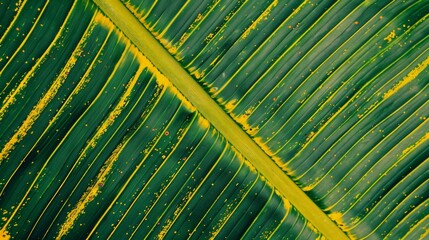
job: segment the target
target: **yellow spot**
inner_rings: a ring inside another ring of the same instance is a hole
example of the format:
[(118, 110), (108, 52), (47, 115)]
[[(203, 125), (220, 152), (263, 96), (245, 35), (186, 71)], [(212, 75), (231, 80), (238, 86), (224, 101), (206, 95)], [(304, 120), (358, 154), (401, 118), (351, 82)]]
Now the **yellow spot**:
[(207, 43), (211, 41), (214, 36), (214, 35), (215, 34), (211, 33), (205, 38), (205, 42)]
[(386, 40), (389, 44), (396, 36), (395, 30), (392, 30), (389, 35), (385, 38), (383, 39)]
[[(291, 18), (293, 17), (301, 11), (301, 10), (304, 6), (305, 5), (311, 3), (311, 1), (310, 0), (306, 0), (299, 6), (298, 7), (298, 8), (294, 10), (290, 16), (287, 18)], [(292, 26), (289, 26), (289, 28), (292, 28)]]
[(200, 13), (199, 13), (196, 18), (191, 24), (188, 29), (180, 38), (178, 45), (178, 47), (182, 46), (187, 40), (189, 37), (199, 24), (200, 22), (204, 17), (205, 16)]
[(210, 66), (215, 66), (218, 60), (221, 56), (222, 55), (219, 55), (215, 57), (210, 64)]
[(421, 63), (416, 67), (409, 73), (397, 84), (391, 89), (383, 95), (383, 99), (385, 99), (391, 96), (397, 92), (398, 92), (398, 90), (402, 88), (417, 77), (429, 64), (429, 57), (428, 57)]
[(200, 13), (199, 13), (194, 21), (194, 22), (198, 22), (203, 19), (203, 15)]
[(275, 0), (270, 4), (258, 18), (254, 21), (252, 23), (245, 31), (242, 35), (241, 38), (244, 39), (249, 35), (251, 31), (255, 29), (258, 24), (264, 20), (267, 20), (268, 16), (274, 7), (276, 7), (278, 3), (278, 0)]
[(237, 201), (237, 199), (235, 199), (230, 202), (230, 203), (226, 205), (226, 209), (224, 212), (220, 213), (217, 213), (222, 216), (212, 229), (213, 230), (209, 233), (210, 235), (209, 239), (212, 240), (216, 239), (222, 229), (223, 226), (227, 221), (234, 213), (234, 206)]

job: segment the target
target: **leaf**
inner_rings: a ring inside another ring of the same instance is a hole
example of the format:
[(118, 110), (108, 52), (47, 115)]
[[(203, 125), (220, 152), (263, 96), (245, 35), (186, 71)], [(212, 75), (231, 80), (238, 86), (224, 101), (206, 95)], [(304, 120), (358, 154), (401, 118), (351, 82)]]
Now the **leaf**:
[(18, 1), (0, 2), (0, 144), (0, 184), (1, 238), (103, 238), (192, 238), (265, 239), (366, 238), (418, 239), (427, 236), (428, 190), (428, 76), (427, 1), (365, 1), (271, 1), (95, 1), (79, 0), (74, 2)]

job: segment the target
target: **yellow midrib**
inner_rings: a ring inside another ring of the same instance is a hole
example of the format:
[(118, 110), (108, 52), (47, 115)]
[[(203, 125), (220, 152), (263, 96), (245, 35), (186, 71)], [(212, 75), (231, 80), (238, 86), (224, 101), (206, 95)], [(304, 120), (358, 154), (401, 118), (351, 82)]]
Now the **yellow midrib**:
[(300, 213), (328, 239), (349, 239), (343, 231), (310, 199), (274, 162), (222, 109), (171, 55), (119, 0), (93, 0), (100, 8), (112, 21), (137, 47), (172, 83), (196, 108), (250, 163), (285, 197), (297, 208)]

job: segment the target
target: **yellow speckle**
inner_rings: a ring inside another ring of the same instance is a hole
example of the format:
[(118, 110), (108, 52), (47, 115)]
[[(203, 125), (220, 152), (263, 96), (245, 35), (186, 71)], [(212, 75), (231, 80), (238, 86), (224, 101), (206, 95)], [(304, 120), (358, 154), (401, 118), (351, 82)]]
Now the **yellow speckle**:
[[(86, 37), (85, 37), (84, 37), (68, 61), (60, 74), (54, 81), (48, 90), (34, 107), (28, 115), (22, 124), (19, 128), (11, 138), (4, 146), (0, 153), (0, 163), (9, 156), (9, 154), (14, 148), (16, 144), (20, 142), (31, 128), (42, 112), (55, 96), (67, 77), (68, 74), (75, 64), (79, 55), (80, 55), (83, 50), (82, 49), (85, 44)], [(6, 103), (2, 107), (0, 111), (0, 119), (2, 118), (8, 107), (14, 103), (17, 96), (26, 86), (30, 78), (32, 78), (35, 67), (33, 67), (32, 72), (26, 76), (15, 91), (10, 95), (8, 97)], [(85, 35), (86, 36), (93, 30), (92, 29)]]
[(404, 150), (403, 149), (402, 155), (405, 155), (410, 152), (418, 146), (425, 142), (429, 140), (429, 132), (428, 132), (414, 144)]
[(258, 24), (262, 21), (267, 19), (268, 17), (268, 16), (274, 7), (277, 6), (278, 2), (278, 0), (276, 0), (272, 2), (256, 20), (252, 22), (252, 23), (245, 31), (242, 35), (241, 38), (244, 39), (249, 35), (251, 31), (255, 29)]
[[(186, 193), (186, 194), (183, 198), (181, 203), (179, 205), (174, 211), (172, 219), (169, 219), (167, 220), (165, 225), (163, 225), (162, 229), (158, 235), (157, 234), (157, 239), (164, 239), (166, 234), (167, 234), (171, 227), (174, 223), (177, 218), (179, 217), (183, 210), (186, 205), (195, 193), (195, 189), (191, 191)], [(175, 234), (178, 232), (174, 231), (174, 235)]]
[(106, 161), (102, 168), (100, 170), (95, 182), (92, 186), (88, 187), (87, 191), (83, 194), (81, 198), (73, 209), (68, 213), (66, 221), (62, 225), (58, 234), (57, 239), (60, 239), (68, 233), (74, 226), (75, 222), (81, 214), (83, 214), (88, 203), (90, 203), (100, 192), (100, 188), (102, 188), (106, 179), (110, 173), (114, 164), (118, 158), (119, 155), (123, 148), (124, 144), (122, 143), (117, 146), (117, 147)]
[(421, 63), (416, 67), (409, 73), (397, 84), (391, 89), (383, 95), (383, 99), (385, 99), (391, 96), (395, 93), (400, 89), (413, 80), (429, 65), (429, 57), (428, 57)]

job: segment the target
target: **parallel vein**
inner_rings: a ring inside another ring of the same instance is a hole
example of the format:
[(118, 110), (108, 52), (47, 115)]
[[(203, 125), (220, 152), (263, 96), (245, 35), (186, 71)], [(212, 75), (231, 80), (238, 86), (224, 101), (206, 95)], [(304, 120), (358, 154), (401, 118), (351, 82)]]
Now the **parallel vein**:
[(120, 1), (113, 1), (93, 0), (104, 12), (125, 34), (160, 71), (171, 80), (173, 84), (201, 113), (204, 117), (208, 119), (217, 130), (263, 174), (271, 184), (272, 184), (320, 231), (329, 239), (348, 239), (344, 232), (330, 220), (328, 216), (288, 177), (277, 167), (274, 163), (256, 144), (216, 103), (181, 66), (140, 23), (122, 4)]

